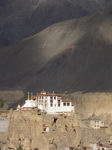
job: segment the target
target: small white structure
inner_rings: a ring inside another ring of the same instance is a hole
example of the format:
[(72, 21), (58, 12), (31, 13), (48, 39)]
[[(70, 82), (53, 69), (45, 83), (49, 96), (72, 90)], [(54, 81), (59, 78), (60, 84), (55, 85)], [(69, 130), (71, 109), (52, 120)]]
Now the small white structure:
[(104, 146), (103, 144), (91, 143), (90, 146), (93, 150), (111, 150), (112, 148), (110, 147)]
[[(25, 100), (25, 104), (21, 107), (21, 110), (31, 110), (35, 108), (37, 108), (37, 101), (35, 97), (33, 97), (33, 93), (31, 93), (31, 97), (28, 91), (28, 98), (29, 99)], [(17, 111), (20, 107), (19, 105), (17, 108)]]
[(91, 114), (93, 115), (89, 117), (88, 120), (90, 124), (90, 127), (94, 129), (101, 129), (99, 128), (104, 127), (104, 121), (101, 120), (100, 117), (99, 117), (94, 114)]
[(49, 126), (43, 125), (43, 133), (45, 133), (49, 132)]
[(62, 100), (62, 96), (59, 94), (55, 94), (54, 92), (51, 94), (47, 94), (44, 90), (39, 94), (37, 94), (37, 106), (40, 110), (48, 113), (48, 114), (63, 113), (67, 113), (74, 112), (74, 106), (73, 106), (71, 101), (69, 100)]
[(22, 109), (21, 108), (20, 104), (18, 105), (16, 110), (18, 111)]

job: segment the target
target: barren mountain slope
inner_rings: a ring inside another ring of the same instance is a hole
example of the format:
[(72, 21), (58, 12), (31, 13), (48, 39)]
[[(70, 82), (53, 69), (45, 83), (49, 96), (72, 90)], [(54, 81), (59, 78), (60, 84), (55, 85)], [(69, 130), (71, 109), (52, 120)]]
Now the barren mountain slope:
[(1, 0), (0, 3), (0, 46), (3, 46), (11, 44), (19, 40), (32, 35), (38, 32), (51, 24), (70, 19), (83, 16), (88, 15), (97, 11), (101, 10), (101, 9), (109, 6), (112, 5), (112, 1), (110, 0), (60, 0), (6, 0), (8, 1)]
[(41, 32), (13, 46), (9, 47), (5, 47), (0, 49), (0, 87), (18, 87), (29, 90), (34, 91), (40, 90), (44, 88), (48, 90), (53, 90), (62, 92), (69, 91), (67, 92), (82, 91), (112, 91), (112, 85), (112, 51), (111, 46), (112, 48), (112, 8), (96, 14), (90, 17), (85, 17), (85, 18), (67, 21), (57, 24), (52, 25)]

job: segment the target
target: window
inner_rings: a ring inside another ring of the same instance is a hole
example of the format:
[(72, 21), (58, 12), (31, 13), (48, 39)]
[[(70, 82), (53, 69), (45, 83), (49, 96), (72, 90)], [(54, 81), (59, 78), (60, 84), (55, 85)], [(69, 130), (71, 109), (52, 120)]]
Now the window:
[(70, 103), (67, 103), (67, 106), (70, 106)]
[(63, 106), (66, 106), (66, 103), (63, 103)]
[(53, 107), (53, 104), (51, 102), (50, 106)]
[(60, 107), (60, 100), (58, 100), (58, 107)]
[(56, 100), (56, 97), (54, 97), (54, 100)]
[(45, 128), (44, 126), (43, 131), (46, 131), (46, 127)]
[(52, 100), (53, 98), (51, 95), (50, 99)]
[(53, 103), (53, 100), (50, 100), (50, 103)]
[(47, 105), (47, 100), (45, 100), (45, 108)]

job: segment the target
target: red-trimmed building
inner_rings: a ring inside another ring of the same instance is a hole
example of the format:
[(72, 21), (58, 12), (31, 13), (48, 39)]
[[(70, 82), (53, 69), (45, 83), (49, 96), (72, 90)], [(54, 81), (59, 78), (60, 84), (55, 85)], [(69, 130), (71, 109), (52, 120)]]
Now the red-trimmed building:
[(63, 113), (67, 113), (74, 112), (74, 106), (73, 106), (71, 101), (69, 100), (62, 100), (62, 95), (58, 94), (55, 94), (54, 92), (51, 94), (47, 94), (46, 91), (42, 90), (40, 94), (37, 94), (37, 106), (40, 110), (48, 113), (48, 114)]
[(31, 110), (35, 108), (38, 108), (41, 112), (45, 112), (49, 114), (63, 113), (67, 113), (74, 112), (74, 106), (72, 105), (72, 101), (68, 100), (62, 100), (62, 95), (60, 94), (55, 94), (54, 92), (50, 94), (43, 90), (40, 94), (38, 94), (34, 97), (32, 93), (30, 94), (28, 91), (28, 98), (29, 99), (25, 100), (25, 104), (21, 107), (22, 106), (18, 105), (17, 110), (27, 110), (27, 111)]

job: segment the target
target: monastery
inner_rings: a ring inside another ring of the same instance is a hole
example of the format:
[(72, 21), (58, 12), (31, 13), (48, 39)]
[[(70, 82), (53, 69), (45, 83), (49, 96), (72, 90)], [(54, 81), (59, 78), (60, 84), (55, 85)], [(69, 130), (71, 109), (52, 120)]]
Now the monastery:
[(25, 100), (25, 104), (21, 107), (22, 106), (18, 105), (17, 110), (31, 110), (35, 108), (39, 109), (41, 112), (45, 112), (49, 114), (62, 113), (67, 113), (74, 112), (74, 106), (72, 105), (72, 101), (68, 100), (64, 100), (62, 99), (62, 95), (58, 94), (55, 94), (54, 92), (50, 94), (43, 90), (43, 91), (40, 92), (42, 93), (35, 95), (37, 96), (33, 96), (32, 92), (30, 97), (30, 95), (28, 92), (28, 98), (29, 99)]

